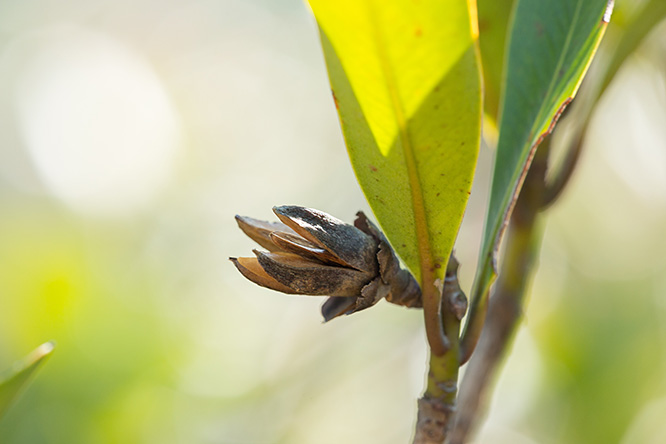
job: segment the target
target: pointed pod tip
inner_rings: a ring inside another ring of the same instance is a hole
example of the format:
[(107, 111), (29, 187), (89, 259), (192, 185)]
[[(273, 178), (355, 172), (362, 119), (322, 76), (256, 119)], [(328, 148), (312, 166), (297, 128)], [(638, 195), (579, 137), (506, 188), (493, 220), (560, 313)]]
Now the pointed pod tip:
[(240, 262), (239, 262), (238, 258), (234, 257), (229, 257), (229, 259), (233, 264), (236, 268), (240, 270), (241, 266)]
[(244, 227), (247, 225), (246, 218), (243, 216), (237, 214), (234, 217), (238, 226), (241, 230), (245, 231)]
[(273, 206), (272, 211), (278, 216), (283, 216), (290, 217), (295, 212), (302, 210), (307, 210), (307, 208), (299, 206), (291, 205), (281, 205), (277, 206)]
[(281, 283), (267, 273), (262, 267), (257, 258), (247, 258), (241, 257), (234, 261), (234, 264), (240, 273), (246, 278), (252, 282), (260, 286), (284, 293), (291, 294), (297, 293), (296, 291)]
[(263, 223), (264, 222), (250, 217), (236, 214), (234, 217), (237, 222), (241, 228), (244, 226), (253, 227), (254, 225)]
[(351, 313), (356, 305), (357, 297), (329, 297), (324, 303), (321, 308), (321, 312), (323, 319), (323, 323), (326, 323), (336, 318), (346, 314)]
[(305, 207), (296, 206), (292, 205), (282, 205), (280, 206), (274, 206), (272, 209), (274, 213), (280, 221), (290, 227), (291, 229), (296, 231), (300, 235), (304, 235), (299, 229), (299, 224), (298, 220), (303, 218), (307, 214), (312, 210)]

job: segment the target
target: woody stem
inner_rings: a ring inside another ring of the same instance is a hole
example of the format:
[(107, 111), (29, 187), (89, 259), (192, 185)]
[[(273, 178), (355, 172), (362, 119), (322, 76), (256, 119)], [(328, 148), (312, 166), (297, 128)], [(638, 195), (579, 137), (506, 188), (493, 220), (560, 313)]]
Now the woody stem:
[(424, 395), (418, 402), (418, 414), (414, 444), (441, 444), (445, 441), (455, 411), (459, 365), (459, 340), (460, 322), (466, 307), (466, 300), (460, 289), (457, 279), (457, 262), (452, 255), (447, 268), (446, 279), (441, 292), (439, 312), (442, 332), (449, 347), (445, 354), (439, 355), (431, 351), (427, 385)]

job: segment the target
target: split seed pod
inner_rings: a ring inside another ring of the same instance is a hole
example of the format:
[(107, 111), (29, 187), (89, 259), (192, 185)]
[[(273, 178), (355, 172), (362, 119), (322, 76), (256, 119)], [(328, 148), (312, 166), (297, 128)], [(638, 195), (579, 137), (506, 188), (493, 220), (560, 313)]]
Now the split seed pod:
[(256, 258), (230, 258), (239, 271), (248, 279), (261, 286), (289, 294), (330, 296), (322, 307), (322, 313), (326, 321), (344, 314), (350, 314), (372, 306), (383, 298), (392, 303), (409, 307), (422, 307), (421, 293), (417, 282), (407, 270), (401, 269), (398, 259), (384, 235), (362, 212), (358, 212), (354, 227), (320, 211), (298, 206), (281, 206), (272, 208), (282, 223), (261, 221), (247, 217), (236, 216), (237, 223), (243, 232), (268, 251), (254, 251)]

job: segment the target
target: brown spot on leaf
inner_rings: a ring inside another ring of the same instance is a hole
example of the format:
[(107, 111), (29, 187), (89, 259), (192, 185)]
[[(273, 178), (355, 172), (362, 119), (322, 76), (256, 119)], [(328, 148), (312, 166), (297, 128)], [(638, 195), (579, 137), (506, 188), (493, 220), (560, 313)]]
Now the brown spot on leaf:
[(485, 33), (485, 31), (487, 31), (490, 26), (489, 25), (489, 21), (480, 18), (478, 22), (478, 26), (480, 34), (481, 33)]
[(336, 109), (339, 110), (339, 103), (334, 91), (332, 89), (331, 91), (332, 95)]
[(535, 22), (535, 26), (537, 37), (541, 37), (542, 36), (544, 32), (544, 28), (542, 23), (538, 22)]
[(421, 37), (423, 33), (422, 29), (419, 27), (417, 27), (414, 32), (415, 37)]
[(369, 165), (369, 167), (372, 172), (376, 172), (378, 171), (377, 167), (376, 167), (373, 165)]

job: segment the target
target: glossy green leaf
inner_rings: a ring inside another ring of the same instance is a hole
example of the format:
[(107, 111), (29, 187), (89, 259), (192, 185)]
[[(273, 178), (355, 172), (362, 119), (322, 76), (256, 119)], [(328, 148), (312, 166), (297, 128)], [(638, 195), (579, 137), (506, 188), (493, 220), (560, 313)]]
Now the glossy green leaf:
[[(488, 289), (496, 275), (494, 265), (496, 252), (502, 232), (535, 150), (543, 137), (551, 131), (561, 112), (574, 96), (603, 35), (612, 10), (612, 1), (602, 0), (518, 0), (512, 24), (505, 71), (503, 96), (501, 108), (499, 139), (481, 252), (473, 293), (470, 322), (478, 322), (482, 319), (476, 313), (485, 310)], [(474, 334), (480, 325), (468, 326), (465, 335)]]
[(0, 375), (0, 419), (30, 382), (32, 376), (37, 369), (50, 355), (54, 349), (54, 345), (51, 341), (43, 344), (22, 360), (15, 363), (13, 367)]
[[(570, 116), (570, 120), (575, 121), (576, 125), (569, 128), (571, 132), (566, 150), (565, 160), (555, 167), (551, 166), (551, 177), (554, 178), (547, 188), (555, 192), (545, 196), (547, 201), (553, 201), (561, 191), (564, 184), (568, 181), (582, 149), (587, 132), (597, 104), (626, 60), (641, 44), (645, 39), (666, 17), (666, 0), (646, 0), (637, 11), (628, 16), (621, 8), (614, 11), (613, 25), (608, 32), (615, 32), (600, 47), (600, 53), (607, 55), (601, 63), (597, 62), (596, 76), (587, 80), (584, 92), (585, 98), (580, 97), (581, 103), (576, 108), (576, 113)], [(619, 11), (622, 23), (618, 24), (618, 13)], [(623, 3), (624, 9), (628, 8), (627, 3)]]
[(475, 4), (470, 0), (397, 0), (386, 2), (375, 0), (309, 0), (317, 20), (335, 101), (352, 164), (362, 188), (381, 226), (401, 258), (420, 281), (432, 283), (438, 277), (443, 277), (468, 198), (478, 153), (481, 115), (480, 69), (477, 57)]
[(499, 105), (507, 32), (511, 13), (515, 0), (478, 0), (479, 44), (483, 69), (484, 99), (484, 113), (495, 121), (499, 110)]

